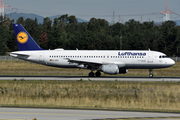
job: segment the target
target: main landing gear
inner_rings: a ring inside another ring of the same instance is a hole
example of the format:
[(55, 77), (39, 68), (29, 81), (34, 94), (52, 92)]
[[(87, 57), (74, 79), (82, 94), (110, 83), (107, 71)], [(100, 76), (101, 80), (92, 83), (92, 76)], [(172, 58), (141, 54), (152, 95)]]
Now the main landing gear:
[[(100, 77), (101, 75), (100, 71), (97, 71), (95, 74), (96, 77)], [(89, 73), (89, 77), (94, 77), (94, 73), (92, 71)]]
[(153, 73), (151, 69), (149, 69), (149, 77), (153, 77)]
[(94, 73), (92, 72), (90, 72), (89, 75), (89, 77), (94, 77)]

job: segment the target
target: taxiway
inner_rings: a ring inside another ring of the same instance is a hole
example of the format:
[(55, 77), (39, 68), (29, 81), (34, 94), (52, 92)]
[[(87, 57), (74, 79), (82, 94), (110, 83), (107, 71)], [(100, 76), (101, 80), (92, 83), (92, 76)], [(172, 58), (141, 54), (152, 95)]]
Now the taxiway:
[(71, 81), (82, 80), (86, 80), (91, 81), (89, 80), (96, 81), (169, 81), (178, 82), (180, 81), (180, 77), (155, 77), (151, 78), (147, 77), (129, 77), (113, 76), (109, 76), (95, 77), (79, 76), (0, 76), (0, 80), (62, 80)]
[[(180, 119), (180, 114), (170, 113), (162, 113), (144, 112), (133, 112), (123, 111), (119, 111), (93, 110), (85, 110), (67, 109), (51, 109), (33, 108), (0, 108), (0, 120), (4, 119), (8, 120), (9, 119), (14, 120), (12, 119), (19, 120), (31, 120), (35, 118), (38, 120), (78, 120), (97, 119), (95, 120), (102, 119), (121, 118), (134, 118), (141, 117), (148, 118), (148, 116), (151, 120), (155, 117), (159, 117), (160, 120), (161, 119), (163, 118), (163, 120), (166, 119), (163, 117), (171, 117), (171, 119), (176, 118)], [(157, 120), (158, 118), (156, 119)]]

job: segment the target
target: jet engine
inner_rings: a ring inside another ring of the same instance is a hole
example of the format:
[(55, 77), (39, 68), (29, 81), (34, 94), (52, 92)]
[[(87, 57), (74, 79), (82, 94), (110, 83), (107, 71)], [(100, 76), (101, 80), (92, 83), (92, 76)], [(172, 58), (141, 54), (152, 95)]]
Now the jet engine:
[(102, 67), (102, 71), (106, 74), (118, 74), (119, 72), (119, 70), (118, 65), (113, 65), (109, 64), (111, 65), (103, 65)]

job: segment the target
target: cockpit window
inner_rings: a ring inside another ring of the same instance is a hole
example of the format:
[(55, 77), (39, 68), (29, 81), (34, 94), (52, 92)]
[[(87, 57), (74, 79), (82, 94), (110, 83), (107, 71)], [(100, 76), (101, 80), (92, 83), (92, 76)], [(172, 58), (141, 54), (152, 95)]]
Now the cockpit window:
[(161, 56), (158, 57), (160, 58), (169, 58), (167, 56), (163, 55)]

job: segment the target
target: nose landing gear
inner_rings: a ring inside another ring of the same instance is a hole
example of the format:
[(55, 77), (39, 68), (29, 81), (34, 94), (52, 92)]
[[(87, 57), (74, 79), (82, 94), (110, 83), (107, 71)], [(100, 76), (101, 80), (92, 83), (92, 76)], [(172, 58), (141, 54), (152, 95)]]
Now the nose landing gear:
[(153, 75), (152, 69), (149, 69), (149, 77), (151, 77), (152, 79)]

